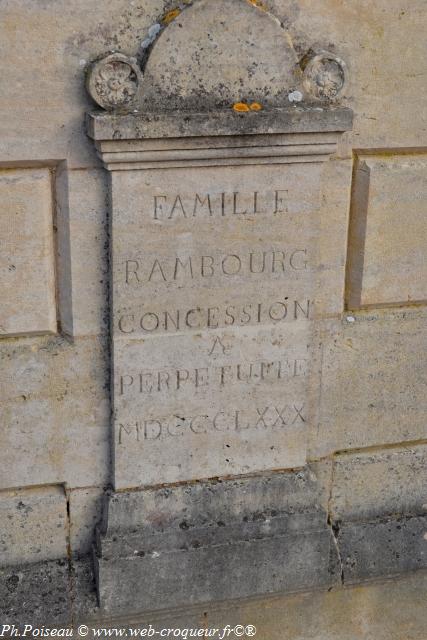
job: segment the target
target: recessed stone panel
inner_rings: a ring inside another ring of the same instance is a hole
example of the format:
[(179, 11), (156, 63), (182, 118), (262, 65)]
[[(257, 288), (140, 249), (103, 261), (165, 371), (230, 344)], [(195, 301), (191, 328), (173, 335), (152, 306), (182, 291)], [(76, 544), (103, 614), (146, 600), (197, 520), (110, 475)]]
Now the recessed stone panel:
[(18, 169), (0, 170), (0, 236), (1, 240), (0, 269), (1, 302), (0, 311), (0, 335), (13, 335), (56, 332), (55, 276), (54, 261), (52, 189), (50, 172), (46, 167), (38, 169)]
[(419, 302), (427, 300), (427, 238), (426, 215), (427, 189), (427, 156), (423, 154), (395, 154), (391, 155), (362, 155), (358, 157), (354, 179), (349, 241), (349, 256), (347, 286), (347, 302), (350, 308), (387, 304)]
[(426, 330), (427, 322), (424, 308), (399, 310), (362, 311), (353, 315), (348, 314), (342, 321), (333, 319), (319, 322), (319, 340), (321, 344), (322, 371), (318, 427), (310, 431), (310, 457), (325, 457), (332, 452), (420, 440), (427, 437), (426, 352), (422, 348), (426, 341)]

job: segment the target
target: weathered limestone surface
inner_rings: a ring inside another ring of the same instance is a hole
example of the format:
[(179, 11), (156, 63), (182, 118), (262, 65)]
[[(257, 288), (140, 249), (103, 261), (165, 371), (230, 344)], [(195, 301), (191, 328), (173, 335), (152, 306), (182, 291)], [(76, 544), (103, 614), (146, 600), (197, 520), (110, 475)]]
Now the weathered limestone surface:
[(181, 169), (139, 172), (116, 171), (113, 175), (113, 293), (115, 448), (115, 487), (119, 488), (304, 465), (307, 427), (312, 417), (307, 382), (311, 368), (310, 309), (315, 292), (318, 233), (313, 217), (319, 197), (320, 163), (305, 170), (303, 163), (282, 168), (274, 166)]
[[(343, 478), (351, 474), (356, 461), (349, 456), (338, 456), (332, 476), (330, 465), (316, 464), (299, 472), (246, 479), (116, 494), (110, 497), (99, 536), (96, 563), (100, 602), (103, 612), (112, 614), (164, 608), (163, 596), (172, 607), (237, 598), (268, 592), (293, 591), (310, 588), (345, 585), (426, 568), (427, 520), (424, 503), (409, 504), (414, 490), (408, 473), (406, 486), (395, 489), (400, 498), (395, 511), (388, 507), (391, 479), (383, 473), (375, 480), (368, 478), (376, 492), (378, 507), (367, 512), (363, 500), (356, 500), (352, 510), (335, 507), (347, 488)], [(395, 476), (404, 475), (409, 463), (408, 456), (412, 455), (415, 477), (421, 451), (401, 451), (391, 463), (384, 454), (390, 472)], [(117, 595), (116, 584), (122, 584), (121, 597)], [(332, 501), (328, 492), (332, 477)], [(355, 488), (364, 489), (361, 481)], [(386, 494), (383, 505), (379, 499)]]
[(68, 170), (62, 163), (57, 171), (56, 186), (58, 242), (59, 306), (62, 331), (75, 338), (103, 334), (108, 331), (109, 314), (108, 307), (108, 288), (109, 284), (108, 265), (108, 204), (107, 177), (103, 171), (98, 169), (82, 170)]
[(322, 188), (319, 213), (320, 222), (318, 261), (318, 283), (315, 296), (314, 311), (315, 318), (319, 318), (340, 315), (344, 308), (344, 288), (347, 248), (348, 212), (348, 205), (350, 198), (352, 164), (351, 160), (332, 159), (323, 165), (322, 176)]
[(70, 545), (72, 553), (76, 556), (80, 557), (90, 553), (94, 540), (96, 525), (101, 521), (104, 504), (104, 491), (97, 487), (90, 488), (74, 489), (69, 492)]
[[(157, 39), (150, 53), (142, 86), (143, 104), (146, 109), (155, 110), (175, 109), (184, 106), (195, 111), (199, 108), (228, 106), (244, 98), (251, 101), (283, 104), (288, 92), (297, 84), (297, 56), (288, 33), (272, 15), (258, 10), (248, 2), (241, 2), (236, 13), (236, 0), (217, 0), (214, 4), (208, 0), (201, 1), (179, 15)], [(254, 60), (254, 50), (263, 52), (258, 61)]]
[(330, 320), (319, 323), (322, 366), (320, 404), (320, 415), (318, 428), (311, 431), (309, 448), (311, 457), (321, 457), (337, 451), (426, 439), (426, 372), (425, 351), (421, 346), (426, 342), (426, 318), (423, 308), (391, 311), (376, 311), (344, 314), (342, 320)]
[(332, 520), (370, 520), (376, 517), (392, 516), (398, 514), (422, 514), (427, 512), (426, 490), (427, 474), (426, 445), (390, 448), (382, 451), (361, 452), (353, 454), (349, 453), (336, 456), (334, 463), (334, 479), (329, 506)]
[(108, 350), (104, 340), (97, 338), (82, 339), (73, 344), (69, 340), (59, 337), (31, 338), (22, 338), (18, 341), (2, 340), (0, 360), (2, 364), (0, 380), (2, 395), (0, 402), (0, 412), (2, 424), (2, 445), (0, 449), (0, 487), (4, 488), (66, 482), (72, 487), (101, 486), (109, 481), (110, 467), (109, 434), (109, 421), (110, 409), (107, 386)]
[(269, 598), (200, 607), (188, 607), (186, 611), (168, 610), (136, 617), (122, 616), (112, 618), (101, 613), (97, 606), (91, 568), (84, 561), (74, 562), (71, 581), (67, 582), (65, 563), (53, 562), (18, 571), (12, 569), (2, 570), (1, 590), (2, 602), (7, 604), (7, 617), (2, 615), (2, 624), (74, 626), (74, 635), (79, 624), (88, 624), (90, 638), (95, 637), (92, 628), (142, 628), (151, 625), (156, 629), (171, 628), (189, 629), (210, 628), (223, 628), (227, 623), (231, 626), (253, 624), (257, 630), (257, 636), (263, 640), (340, 640), (344, 637), (348, 640), (425, 640), (425, 597), (427, 573), (423, 571), (382, 583)]
[(42, 169), (20, 169), (0, 170), (0, 217), (2, 228), (0, 263), (0, 285), (1, 297), (0, 320), (0, 336), (39, 333), (56, 333), (55, 266), (54, 243), (54, 229), (51, 174), (48, 168)]
[[(220, 180), (239, 193), (235, 205), (249, 208), (265, 183), (273, 195), (281, 176), (292, 175), (291, 195), (302, 207), (286, 213), (313, 248), (317, 273), (304, 278), (288, 264), (282, 278), (257, 273), (253, 289), (261, 297), (286, 293), (290, 273), (314, 303), (309, 329), (302, 315), (294, 329), (286, 322), (270, 331), (252, 327), (212, 327), (204, 333), (233, 343), (234, 372), (220, 390), (194, 384), (207, 382), (201, 335), (164, 336), (164, 350), (155, 348), (155, 336), (140, 333), (133, 361), (127, 344), (116, 354), (131, 366), (123, 380), (124, 411), (145, 410), (147, 396), (156, 410), (166, 405), (166, 375), (181, 369), (181, 387), (170, 395), (192, 409), (199, 402), (239, 401), (237, 422), (252, 403), (263, 412), (268, 388), (281, 413), (289, 394), (304, 394), (310, 414), (308, 453), (297, 438), (291, 451), (282, 441), (260, 466), (266, 443), (256, 440), (239, 459), (228, 454), (236, 445), (223, 440), (215, 455), (200, 446), (195, 455), (173, 444), (166, 452), (176, 465), (169, 470), (141, 464), (146, 445), (129, 432), (129, 458), (121, 462), (123, 488), (140, 479), (159, 482), (298, 465), (320, 457), (315, 473), (321, 486), (317, 511), (307, 492), (297, 490), (307, 469), (293, 473), (271, 494), (251, 492), (250, 523), (243, 523), (241, 511), (216, 506), (192, 528), (180, 528), (192, 506), (203, 517), (210, 483), (200, 483), (200, 500), (193, 489), (173, 488), (173, 509), (162, 493), (126, 494), (127, 511), (110, 509), (101, 570), (136, 580), (128, 595), (136, 598), (140, 584), (137, 566), (156, 582), (161, 563), (177, 577), (190, 553), (218, 572), (218, 583), (191, 596), (192, 582), (170, 598), (242, 596), (261, 588), (295, 589), (336, 584), (342, 571), (343, 588), (240, 604), (155, 614), (146, 618), (175, 625), (254, 623), (258, 638), (304, 640), (424, 640), (425, 636), (425, 538), (426, 365), (425, 360), (425, 185), (426, 85), (421, 62), (427, 55), (424, 33), (427, 10), (424, 0), (334, 1), (262, 0), (263, 13), (244, 0), (195, 3), (196, 12), (184, 11), (164, 29), (178, 3), (167, 0), (109, 0), (108, 11), (92, 0), (3, 0), (0, 7), (0, 50), (5, 61), (0, 80), (0, 245), (11, 245), (25, 273), (15, 282), (13, 271), (2, 272), (7, 288), (0, 310), (8, 319), (0, 344), (0, 510), (12, 518), (1, 519), (3, 552), (0, 585), (0, 622), (52, 624), (88, 619), (114, 624), (97, 606), (90, 563), (76, 560), (90, 549), (105, 486), (112, 481), (111, 460), (108, 281), (108, 179), (87, 136), (82, 114), (95, 106), (82, 88), (88, 63), (114, 49), (144, 60), (153, 44), (141, 93), (152, 107), (160, 95), (149, 91), (149, 81), (163, 73), (168, 85), (183, 89), (159, 100), (170, 114), (149, 116), (144, 113), (122, 117), (122, 140), (99, 141), (105, 166), (122, 175), (138, 162), (151, 184), (136, 183), (145, 196), (153, 186), (161, 197), (181, 194), (185, 212), (189, 207), (185, 182), (193, 180), (193, 195), (206, 186), (220, 194)], [(229, 286), (206, 289), (192, 277), (189, 288), (168, 281), (164, 298), (154, 284), (149, 297), (138, 302), (137, 281), (148, 254), (161, 284), (168, 254), (162, 254), (164, 239), (173, 237), (177, 256), (191, 256), (194, 249), (230, 256), (250, 240), (255, 252), (278, 251), (293, 229), (248, 221), (216, 228), (212, 219), (197, 233), (198, 217), (186, 220), (178, 202), (170, 221), (171, 201), (162, 199), (156, 234), (148, 231), (139, 250), (136, 234), (125, 241), (132, 250), (128, 288), (134, 287), (126, 320), (139, 303), (161, 310), (176, 296), (185, 301), (193, 289), (210, 306), (244, 296), (240, 274), (220, 276)], [(303, 84), (301, 61), (311, 48), (330, 51), (346, 63), (346, 84), (333, 110), (318, 102), (315, 121), (324, 123), (329, 136), (348, 106), (356, 113), (352, 132), (345, 133), (335, 158), (313, 168), (310, 162), (291, 168), (290, 162), (303, 157), (301, 146), (315, 145), (323, 159), (335, 150), (336, 135), (318, 141), (306, 127), (307, 110), (287, 96)], [(258, 364), (262, 354), (275, 363), (283, 353), (299, 375), (286, 376), (286, 389), (261, 377), (244, 397), (236, 368), (249, 353)], [(247, 572), (241, 590), (224, 580), (224, 557), (205, 550), (233, 530), (233, 550), (244, 549), (246, 532), (257, 551), (254, 567), (242, 551), (241, 565)], [(200, 103), (194, 82), (205, 92), (205, 102), (228, 107), (223, 121), (202, 113), (187, 121), (176, 118), (175, 105)], [(235, 100), (285, 106), (288, 129), (276, 130), (278, 115), (267, 110), (236, 115), (230, 107)], [(117, 128), (109, 115), (90, 118), (89, 131), (95, 138), (113, 138)], [(385, 583), (348, 589), (347, 584), (418, 570), (412, 576)], [(286, 515), (271, 514), (272, 524), (253, 517), (278, 501)], [(144, 550), (147, 543), (163, 551), (158, 559), (148, 555), (130, 559), (129, 550)], [(247, 146), (262, 121), (256, 143), (265, 148), (262, 163)], [(254, 67), (246, 65), (251, 49), (268, 55), (270, 75), (259, 56)], [(190, 137), (213, 133), (217, 143), (196, 147)], [(26, 219), (18, 228), (8, 222), (14, 206)], [(170, 519), (162, 528), (156, 518), (164, 499)], [(188, 552), (179, 545), (197, 541), (202, 532), (204, 545)], [(123, 541), (108, 547), (114, 521)], [(151, 583), (145, 606), (159, 606)], [(231, 357), (219, 351), (214, 364), (221, 369)], [(182, 364), (191, 353), (198, 363), (190, 372)], [(166, 129), (180, 142), (172, 156)], [(165, 178), (155, 183), (153, 167), (162, 165)], [(219, 53), (220, 73), (210, 63), (213, 49)], [(176, 42), (187, 72), (177, 70)], [(230, 166), (212, 169), (226, 152)], [(189, 561), (185, 575), (202, 580)], [(245, 81), (235, 86), (237, 60)], [(164, 387), (156, 392), (155, 375), (161, 372)], [(243, 11), (240, 24), (232, 18), (237, 6)], [(282, 135), (278, 144), (268, 145), (272, 133)], [(299, 365), (308, 355), (310, 376)], [(289, 131), (299, 132), (292, 151)], [(185, 38), (191, 22), (193, 49)], [(133, 140), (151, 133), (158, 141)], [(366, 220), (361, 233), (353, 223)], [(350, 207), (353, 228), (347, 237)], [(209, 205), (197, 201), (197, 213)], [(320, 198), (309, 193), (315, 183)], [(228, 136), (232, 121), (237, 136)], [(141, 533), (129, 532), (132, 521)], [(353, 150), (356, 166), (352, 188)]]
[[(131, 493), (118, 493), (110, 498), (106, 514), (107, 533), (100, 537), (96, 562), (99, 594), (102, 609), (110, 613), (122, 613), (164, 608), (166, 601), (170, 607), (248, 597), (252, 595), (330, 586), (340, 582), (339, 558), (332, 531), (327, 525), (328, 482), (330, 466), (319, 465), (299, 472), (212, 483), (205, 483)], [(120, 598), (117, 593), (118, 583), (121, 587)]]
[(49, 487), (33, 489), (19, 489), (0, 492), (0, 553), (2, 560), (2, 565), (10, 565), (35, 562), (39, 560), (52, 560), (64, 558), (67, 553), (67, 540), (68, 532), (66, 496), (62, 486)]
[(54, 625), (63, 627), (72, 623), (72, 610), (71, 585), (67, 558), (54, 561), (46, 561), (21, 567), (6, 567), (0, 569), (0, 585), (1, 621), (2, 625), (19, 625), (23, 632), (25, 624), (30, 624), (34, 627)]
[(337, 537), (337, 542), (340, 549), (342, 560), (343, 579), (345, 584), (357, 583), (364, 580), (377, 578), (381, 576), (393, 576), (397, 574), (426, 569), (427, 529), (427, 516), (418, 517), (405, 517), (391, 518), (383, 522), (371, 522), (356, 524), (352, 523), (341, 527)]

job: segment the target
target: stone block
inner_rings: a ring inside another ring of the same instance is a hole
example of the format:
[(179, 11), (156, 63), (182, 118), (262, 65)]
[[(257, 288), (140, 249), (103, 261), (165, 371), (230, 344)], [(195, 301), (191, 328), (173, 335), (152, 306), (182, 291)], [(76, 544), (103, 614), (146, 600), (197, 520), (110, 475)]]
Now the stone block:
[(49, 168), (34, 168), (32, 169), (0, 169), (0, 198), (1, 240), (0, 275), (1, 279), (2, 301), (0, 312), (0, 336), (45, 333), (55, 333), (57, 329), (56, 320), (54, 230), (51, 174)]
[(71, 550), (73, 554), (79, 557), (90, 553), (93, 544), (95, 540), (95, 529), (102, 517), (103, 500), (104, 494), (103, 490), (99, 488), (84, 488), (82, 489), (73, 489), (68, 493), (70, 514), (70, 538)]
[(262, 520), (270, 515), (300, 513), (312, 514), (317, 512), (320, 518), (325, 520), (329, 496), (332, 465), (329, 460), (311, 465), (296, 472), (290, 472), (212, 481), (202, 481), (194, 483), (160, 488), (151, 488), (140, 491), (114, 493), (110, 495), (104, 512), (105, 520), (102, 528), (112, 534), (123, 531), (140, 531), (142, 535), (146, 533), (161, 532), (166, 529), (185, 530), (189, 527), (212, 525), (224, 520), (236, 520), (241, 522)]
[[(0, 476), (0, 483), (3, 488), (35, 483), (64, 482), (73, 487), (86, 486), (96, 483), (105, 484), (110, 480), (110, 437), (108, 423), (100, 424), (86, 424), (84, 420), (77, 424), (65, 425), (59, 414), (64, 407), (48, 399), (43, 401), (36, 400), (26, 403), (7, 403), (0, 406), (1, 419), (6, 421), (8, 425), (3, 437), (4, 446), (1, 451), (2, 466)], [(79, 409), (73, 401), (69, 409), (71, 421), (78, 421), (82, 408), (89, 411), (92, 406), (89, 398), (81, 404)], [(24, 461), (31, 458), (32, 466)]]
[(0, 450), (0, 486), (4, 488), (34, 484), (68, 483), (69, 487), (84, 486), (102, 486), (109, 481), (110, 465), (109, 429), (110, 407), (106, 385), (108, 348), (104, 341), (96, 338), (80, 339), (73, 343), (59, 337), (23, 338), (18, 341), (2, 341), (1, 348), (2, 373), (1, 377), (2, 399), (0, 403), (0, 422), (2, 426), (2, 446)]
[(76, 625), (91, 620), (94, 624), (101, 623), (103, 617), (98, 604), (92, 554), (80, 558), (72, 557), (72, 564), (73, 604), (72, 610), (73, 612), (73, 620)]
[[(213, 535), (208, 546), (197, 546), (198, 540), (193, 539), (193, 549), (151, 549), (146, 558), (130, 554), (127, 558), (110, 556), (97, 561), (97, 576), (101, 606), (108, 612), (134, 612), (162, 608), (166, 605), (180, 607), (187, 605), (253, 596), (259, 594), (329, 587), (338, 582), (340, 574), (330, 575), (330, 554), (335, 552), (332, 533), (325, 528), (321, 530), (297, 535), (278, 535), (262, 538), (258, 531), (253, 538), (232, 542), (217, 543)], [(117, 594), (117, 584), (121, 584), (121, 594)]]
[(108, 213), (107, 174), (101, 170), (68, 170), (63, 164), (58, 173), (56, 198), (58, 205), (58, 269), (61, 284), (59, 292), (61, 319), (61, 328), (72, 337), (103, 334), (107, 331), (109, 318), (107, 306), (108, 294)]
[[(62, 627), (71, 626), (72, 621), (71, 612), (71, 595), (70, 582), (67, 559), (31, 564), (26, 566), (8, 567), (0, 569), (0, 616), (1, 624), (16, 625), (22, 633), (26, 624), (36, 628), (51, 626)], [(16, 637), (15, 633), (9, 637)], [(32, 631), (27, 629), (28, 634)]]
[(370, 520), (377, 517), (390, 516), (394, 514), (411, 515), (427, 513), (427, 498), (426, 494), (427, 478), (427, 446), (421, 445), (379, 451), (337, 455), (334, 462), (333, 484), (330, 505), (331, 519), (340, 521), (357, 520)]
[(427, 156), (423, 154), (406, 154), (374, 155), (362, 155), (358, 157), (354, 177), (353, 196), (349, 235), (349, 255), (347, 293), (347, 305), (351, 308), (422, 301), (427, 299), (427, 261), (424, 253), (427, 240), (424, 203), (427, 197), (427, 188), (425, 178), (427, 167)]
[(34, 563), (44, 560), (54, 560), (67, 557), (68, 526), (67, 511), (67, 503), (64, 488), (59, 486), (6, 490), (0, 492), (0, 554), (2, 566), (30, 563)]
[[(114, 494), (110, 497), (104, 523), (99, 535), (95, 563), (100, 604), (105, 612), (111, 614), (156, 610), (252, 596), (259, 594), (330, 586), (340, 581), (338, 557), (332, 532), (327, 523), (326, 505), (328, 497), (330, 465), (324, 464), (294, 472), (216, 482), (201, 482), (190, 485)], [(116, 585), (121, 585), (119, 594)]]
[(337, 535), (337, 541), (342, 562), (344, 584), (350, 584), (372, 579), (396, 575), (427, 568), (427, 516), (391, 518), (384, 521), (378, 521), (358, 523), (349, 523), (341, 526)]
[(321, 457), (332, 452), (388, 444), (408, 442), (426, 438), (427, 432), (426, 419), (427, 405), (425, 389), (427, 384), (425, 351), (419, 348), (426, 340), (426, 322), (424, 310), (408, 309), (399, 311), (379, 311), (352, 313), (340, 320), (330, 320), (319, 323), (319, 340), (322, 351), (322, 372), (320, 401), (320, 417), (318, 427), (310, 431), (309, 457)]
[(115, 344), (116, 394), (115, 486), (123, 488), (138, 485), (151, 485), (180, 480), (232, 475), (262, 470), (266, 468), (300, 467), (305, 463), (306, 427), (309, 420), (308, 374), (309, 350), (308, 326), (304, 323), (282, 329), (275, 328), (270, 331), (253, 328), (184, 335), (174, 335), (156, 339), (151, 336), (140, 341), (117, 339)]

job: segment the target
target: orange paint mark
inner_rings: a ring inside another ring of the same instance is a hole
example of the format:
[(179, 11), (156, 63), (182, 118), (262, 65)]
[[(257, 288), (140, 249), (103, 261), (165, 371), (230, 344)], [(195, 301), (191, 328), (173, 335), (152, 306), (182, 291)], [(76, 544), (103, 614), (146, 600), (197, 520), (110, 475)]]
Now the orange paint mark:
[(238, 102), (240, 103), (235, 103), (233, 106), (233, 110), (237, 112), (249, 112), (250, 110), (250, 109), (248, 105), (242, 102)]
[(260, 111), (262, 109), (262, 105), (261, 104), (257, 102), (253, 102), (250, 106), (250, 110), (255, 111)]
[(171, 22), (181, 13), (180, 9), (177, 8), (166, 13), (162, 20), (163, 24), (167, 25)]

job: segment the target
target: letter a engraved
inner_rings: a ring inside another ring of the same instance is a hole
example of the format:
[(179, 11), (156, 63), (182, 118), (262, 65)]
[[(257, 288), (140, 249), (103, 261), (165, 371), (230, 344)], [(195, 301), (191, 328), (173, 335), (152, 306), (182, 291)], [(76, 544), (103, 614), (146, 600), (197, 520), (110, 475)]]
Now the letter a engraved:
[(226, 347), (222, 341), (218, 336), (214, 340), (212, 347), (208, 353), (209, 357), (210, 356), (214, 355), (215, 357), (218, 355), (227, 355), (229, 354), (231, 349), (230, 347)]

